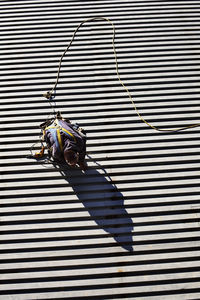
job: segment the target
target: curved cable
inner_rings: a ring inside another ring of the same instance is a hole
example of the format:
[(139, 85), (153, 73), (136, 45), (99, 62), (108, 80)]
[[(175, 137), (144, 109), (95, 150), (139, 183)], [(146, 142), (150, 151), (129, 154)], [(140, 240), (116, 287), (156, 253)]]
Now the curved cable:
[(52, 95), (55, 93), (57, 85), (59, 81), (62, 61), (66, 53), (69, 49), (73, 42), (77, 32), (84, 23), (96, 20), (104, 20), (111, 24), (113, 32), (112, 39), (112, 44), (115, 61), (115, 67), (117, 76), (119, 81), (122, 86), (126, 91), (131, 101), (135, 111), (140, 119), (142, 121), (148, 125), (148, 126), (157, 131), (171, 132), (175, 132), (183, 130), (200, 126), (200, 123), (190, 125), (174, 129), (161, 129), (157, 127), (152, 125), (143, 118), (139, 112), (129, 90), (121, 79), (119, 72), (118, 62), (116, 50), (115, 45), (115, 28), (114, 24), (109, 18), (103, 17), (92, 17), (94, 18), (89, 18), (82, 21), (75, 30), (69, 43), (67, 47), (63, 53), (60, 59), (55, 83), (52, 89), (43, 95), (50, 101), (51, 101)]

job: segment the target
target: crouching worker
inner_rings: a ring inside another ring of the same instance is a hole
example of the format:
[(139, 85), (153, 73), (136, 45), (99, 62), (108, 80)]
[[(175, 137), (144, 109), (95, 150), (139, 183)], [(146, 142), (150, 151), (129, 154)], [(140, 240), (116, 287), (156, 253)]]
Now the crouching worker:
[(43, 139), (47, 146), (49, 156), (53, 158), (55, 161), (59, 161), (61, 163), (67, 163), (69, 166), (74, 167), (78, 164), (82, 170), (87, 170), (87, 165), (85, 161), (86, 149), (86, 136), (85, 131), (77, 126), (77, 124), (71, 124), (70, 121), (61, 117), (59, 112), (54, 120), (49, 120), (39, 126), (43, 129)]

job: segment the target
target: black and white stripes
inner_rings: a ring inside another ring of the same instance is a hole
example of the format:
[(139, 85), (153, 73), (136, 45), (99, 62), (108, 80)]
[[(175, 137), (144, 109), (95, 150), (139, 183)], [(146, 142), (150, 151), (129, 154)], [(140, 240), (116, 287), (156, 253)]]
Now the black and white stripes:
[(199, 278), (200, 272), (199, 250), (200, 242), (199, 233), (200, 199), (199, 127), (176, 133), (158, 133), (140, 121), (125, 91), (117, 79), (112, 48), (112, 29), (106, 22), (98, 20), (84, 25), (79, 31), (71, 48), (64, 58), (55, 102), (62, 114), (86, 129), (88, 137), (88, 170), (85, 174), (78, 170), (72, 170), (27, 158), (31, 146), (38, 138), (40, 130), (38, 125), (52, 113), (51, 107), (42, 94), (51, 88), (55, 80), (59, 59), (78, 24), (86, 18), (100, 16), (110, 18), (116, 26), (116, 47), (119, 63), (119, 71), (122, 79), (130, 91), (142, 116), (154, 126), (171, 129), (199, 122), (199, 78), (200, 72), (199, 57), (200, 1), (103, 0), (97, 1), (32, 0), (20, 1), (0, 1), (1, 32), (0, 37), (1, 60), (0, 103), (1, 152), (0, 269), (0, 299), (28, 300), (33, 299), (113, 299), (184, 300), (200, 298)]

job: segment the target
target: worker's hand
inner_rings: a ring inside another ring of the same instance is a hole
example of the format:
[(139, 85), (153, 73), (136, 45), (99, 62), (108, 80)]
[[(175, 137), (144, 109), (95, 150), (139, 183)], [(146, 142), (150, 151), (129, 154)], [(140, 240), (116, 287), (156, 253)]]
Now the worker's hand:
[(88, 167), (86, 162), (80, 162), (79, 165), (82, 171), (83, 169), (83, 171), (87, 170)]

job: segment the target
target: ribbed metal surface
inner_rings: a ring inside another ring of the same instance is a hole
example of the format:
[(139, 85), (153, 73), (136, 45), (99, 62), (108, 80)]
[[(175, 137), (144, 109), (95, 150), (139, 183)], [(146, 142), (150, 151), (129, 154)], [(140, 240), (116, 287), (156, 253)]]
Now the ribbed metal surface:
[(59, 59), (79, 23), (88, 17), (101, 16), (110, 18), (116, 26), (116, 45), (121, 76), (134, 98), (139, 111), (152, 125), (164, 128), (172, 128), (200, 122), (199, 111), (199, 31), (200, 1), (103, 0), (97, 1), (30, 0), (26, 1), (0, 1), (1, 33), (1, 92), (0, 97), (1, 111), (1, 240), (0, 251), (1, 273), (0, 299), (152, 299), (200, 299), (199, 277), (200, 273), (199, 248), (200, 244), (199, 227), (200, 164), (199, 143), (199, 128), (176, 133), (160, 133), (152, 130), (139, 120), (126, 93), (117, 80), (111, 43), (112, 29), (106, 21), (96, 21), (85, 24), (80, 30), (63, 63), (62, 75), (57, 91), (56, 103), (63, 115), (83, 126), (88, 131), (88, 164), (90, 168), (85, 174), (78, 170), (63, 169), (27, 158), (31, 145), (37, 140), (39, 132), (38, 126), (52, 112), (49, 103), (42, 96), (54, 83)]

